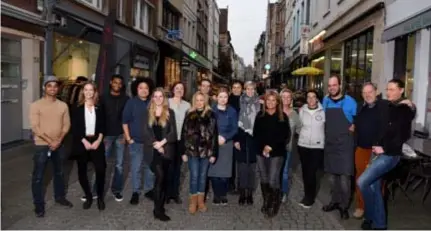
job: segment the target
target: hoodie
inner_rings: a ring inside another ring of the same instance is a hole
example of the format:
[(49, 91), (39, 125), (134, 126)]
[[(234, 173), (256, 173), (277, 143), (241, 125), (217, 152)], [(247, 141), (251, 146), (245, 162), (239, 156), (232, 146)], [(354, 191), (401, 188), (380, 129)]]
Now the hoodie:
[(319, 103), (317, 109), (312, 109), (308, 108), (308, 104), (303, 105), (300, 110), (299, 114), (299, 118), (302, 125), (299, 134), (298, 146), (315, 149), (324, 149), (325, 131), (325, 112), (321, 104)]
[(105, 136), (118, 136), (123, 134), (122, 123), (122, 113), (126, 103), (129, 98), (126, 94), (121, 93), (121, 94), (117, 96), (110, 94), (108, 94), (101, 99), (100, 103), (104, 110), (105, 117), (106, 123), (106, 130)]

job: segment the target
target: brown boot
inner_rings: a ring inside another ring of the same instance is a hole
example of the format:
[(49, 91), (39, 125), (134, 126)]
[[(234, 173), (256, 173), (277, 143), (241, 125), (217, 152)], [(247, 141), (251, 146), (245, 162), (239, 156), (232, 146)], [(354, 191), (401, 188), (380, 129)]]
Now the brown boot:
[(196, 194), (192, 195), (191, 194), (189, 201), (189, 209), (188, 209), (190, 214), (195, 214), (197, 210), (198, 199), (198, 195)]
[(205, 194), (201, 193), (199, 194), (198, 195), (198, 208), (200, 212), (206, 212), (207, 210), (207, 208), (205, 204)]

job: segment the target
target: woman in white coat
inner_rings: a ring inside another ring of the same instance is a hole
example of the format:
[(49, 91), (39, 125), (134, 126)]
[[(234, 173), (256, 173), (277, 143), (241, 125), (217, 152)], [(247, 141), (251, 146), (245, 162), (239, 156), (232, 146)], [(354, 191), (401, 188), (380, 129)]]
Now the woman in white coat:
[(304, 190), (304, 197), (299, 203), (299, 205), (305, 208), (309, 208), (314, 204), (316, 196), (317, 180), (317, 172), (323, 163), (325, 132), (324, 134), (325, 122), (325, 112), (317, 96), (317, 92), (313, 90), (309, 90), (306, 95), (307, 104), (303, 105), (300, 110), (299, 116), (302, 126), (300, 130), (298, 144), (298, 150), (302, 167), (302, 171)]

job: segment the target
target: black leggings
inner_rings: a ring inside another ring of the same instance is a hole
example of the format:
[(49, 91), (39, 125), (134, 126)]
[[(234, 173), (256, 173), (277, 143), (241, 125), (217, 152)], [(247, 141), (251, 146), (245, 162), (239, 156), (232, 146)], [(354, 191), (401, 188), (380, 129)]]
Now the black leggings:
[(164, 210), (164, 205), (166, 197), (167, 184), (168, 180), (168, 173), (171, 162), (172, 161), (165, 159), (161, 159), (163, 158), (159, 157), (160, 159), (153, 161), (152, 166), (152, 171), (153, 171), (155, 175), (154, 194), (154, 212), (157, 213), (164, 213), (165, 209)]
[(82, 153), (82, 157), (77, 160), (79, 182), (86, 196), (87, 200), (92, 199), (92, 194), (88, 178), (88, 162), (92, 162), (94, 166), (96, 178), (96, 189), (98, 198), (103, 199), (104, 193), (105, 180), (106, 162), (104, 153), (97, 150), (93, 150)]

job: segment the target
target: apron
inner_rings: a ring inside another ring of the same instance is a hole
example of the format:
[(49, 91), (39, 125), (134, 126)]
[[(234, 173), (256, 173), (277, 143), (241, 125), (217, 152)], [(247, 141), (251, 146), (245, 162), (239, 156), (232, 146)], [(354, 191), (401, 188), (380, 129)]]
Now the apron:
[(215, 164), (210, 165), (207, 176), (210, 177), (215, 177), (230, 178), (232, 175), (233, 153), (233, 141), (229, 141), (223, 145), (219, 146), (219, 152), (218, 157), (215, 163)]
[(343, 102), (341, 102), (341, 108), (326, 108), (325, 113), (325, 129), (324, 168), (325, 172), (333, 174), (344, 175), (354, 175), (354, 139), (353, 135), (349, 130), (351, 124), (347, 119), (342, 108)]

